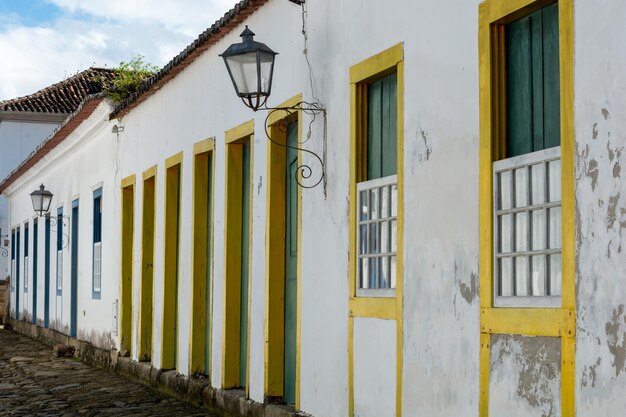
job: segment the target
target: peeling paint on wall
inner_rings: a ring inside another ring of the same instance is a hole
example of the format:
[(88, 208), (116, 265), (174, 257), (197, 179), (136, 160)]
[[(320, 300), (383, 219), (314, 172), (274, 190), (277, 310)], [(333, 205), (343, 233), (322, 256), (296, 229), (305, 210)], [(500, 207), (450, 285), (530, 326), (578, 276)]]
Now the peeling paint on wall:
[(428, 133), (423, 129), (419, 129), (418, 146), (418, 161), (429, 161), (432, 151), (432, 147), (429, 143), (428, 137)]
[[(459, 281), (457, 275), (457, 281), (459, 286), (459, 290), (462, 296), (468, 304), (472, 304), (472, 303), (476, 298), (478, 292), (477, 289), (477, 283), (478, 277), (476, 273), (472, 272), (470, 276), (470, 281), (469, 285), (464, 282)], [(455, 265), (455, 271), (456, 269), (456, 263)]]
[(609, 117), (609, 112), (606, 108), (602, 108), (601, 111), (604, 118), (606, 121)]
[(607, 322), (605, 326), (605, 329), (607, 337), (608, 348), (613, 358), (613, 366), (615, 370), (615, 377), (617, 378), (621, 372), (626, 370), (625, 366), (626, 362), (626, 315), (624, 315), (624, 304), (620, 304), (617, 308), (613, 310), (613, 315), (611, 321)]
[(492, 335), (490, 396), (490, 416), (510, 416), (534, 415), (544, 417), (551, 417), (560, 416), (560, 388), (561, 372), (560, 365), (561, 361), (560, 338), (504, 335)]
[(591, 386), (589, 387), (594, 388), (596, 383), (597, 375), (596, 371), (597, 367), (601, 364), (601, 358), (597, 358), (597, 360), (595, 364), (589, 366), (585, 366), (583, 370), (581, 384), (584, 387)]
[(617, 219), (616, 208), (620, 197), (620, 193), (617, 193), (609, 198), (609, 202), (607, 210), (607, 231), (613, 228)]
[(590, 179), (591, 177), (591, 184), (592, 190), (595, 190), (597, 184), (599, 172), (598, 169), (598, 163), (595, 159), (591, 159), (591, 161), (590, 161), (587, 169), (586, 174)]

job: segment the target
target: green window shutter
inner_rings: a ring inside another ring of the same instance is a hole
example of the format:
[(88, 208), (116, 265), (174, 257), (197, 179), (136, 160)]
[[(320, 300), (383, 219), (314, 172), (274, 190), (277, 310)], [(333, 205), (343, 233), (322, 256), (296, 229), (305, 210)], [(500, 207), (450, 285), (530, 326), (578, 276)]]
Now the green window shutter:
[(558, 24), (558, 5), (554, 3), (507, 25), (506, 38), (507, 102), (507, 158), (560, 145), (560, 102)]
[(397, 170), (397, 77), (395, 73), (374, 82), (368, 85), (367, 110), (367, 179), (370, 180), (396, 174)]

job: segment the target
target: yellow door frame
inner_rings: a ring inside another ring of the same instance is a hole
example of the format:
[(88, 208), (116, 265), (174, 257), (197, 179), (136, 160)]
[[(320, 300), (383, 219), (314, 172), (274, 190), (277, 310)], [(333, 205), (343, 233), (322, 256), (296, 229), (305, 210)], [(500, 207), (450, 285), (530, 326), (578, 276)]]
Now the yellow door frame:
[(133, 296), (133, 271), (134, 207), (135, 174), (121, 179), (121, 212), (122, 216), (121, 223), (121, 243), (120, 247), (121, 253), (121, 270), (120, 293), (120, 350), (132, 351), (132, 338), (133, 310), (132, 306)]
[[(209, 184), (209, 157), (214, 167), (214, 139), (210, 138), (194, 144), (193, 149), (194, 160), (192, 184), (193, 190), (192, 200), (191, 249), (191, 315), (189, 347), (190, 353), (190, 366), (189, 373), (203, 373), (210, 376), (210, 360), (208, 368), (205, 367), (206, 335), (207, 327), (210, 337), (212, 334), (212, 313), (206, 311), (207, 299), (212, 300), (212, 285), (207, 289), (206, 273), (211, 272), (211, 284), (213, 280), (212, 274), (213, 256), (213, 231), (212, 218), (213, 206), (213, 183)], [(209, 259), (207, 259), (207, 243), (210, 239), (210, 252)], [(211, 206), (207, 207), (210, 201)]]
[[(250, 214), (249, 263), (251, 267), (252, 249), (252, 197), (254, 120), (250, 120), (225, 132), (226, 158), (224, 234), (224, 297), (223, 302), (224, 310), (223, 321), (224, 319), (222, 349), (222, 388), (227, 389), (241, 386), (239, 375), (240, 332), (239, 334), (241, 285), (241, 233), (242, 181), (241, 174), (243, 167), (243, 153), (240, 145), (246, 142), (250, 144)], [(251, 274), (251, 268), (249, 268), (248, 287), (248, 338), (250, 333)], [(248, 368), (246, 372), (246, 396), (249, 396), (249, 370), (250, 347), (249, 338), (246, 348)]]
[[(348, 344), (349, 396), (349, 416), (354, 417), (354, 319), (358, 317), (376, 318), (396, 321), (396, 416), (401, 417), (402, 409), (403, 317), (403, 262), (404, 186), (404, 62), (403, 43), (399, 43), (351, 67), (350, 72), (350, 186), (349, 195), (350, 209), (349, 292)], [(398, 216), (397, 223), (396, 288), (395, 297), (356, 297), (356, 255), (357, 251), (356, 232), (356, 185), (362, 176), (366, 154), (361, 144), (366, 140), (366, 120), (363, 109), (366, 104), (366, 83), (394, 72), (397, 74), (397, 191)]]
[(161, 350), (161, 369), (177, 369), (177, 346), (179, 329), (178, 324), (179, 308), (178, 297), (180, 234), (180, 214), (182, 198), (182, 173), (183, 153), (180, 152), (166, 159), (165, 164), (164, 216), (163, 289), (163, 310)]
[(517, 19), (553, 2), (552, 0), (487, 0), (479, 5), (480, 163), (480, 184), (479, 188), (480, 214), (480, 301), (481, 307), (480, 382), (479, 416), (487, 417), (489, 413), (490, 350), (491, 334), (507, 334), (561, 337), (561, 401), (562, 417), (573, 417), (575, 412), (574, 394), (575, 390), (575, 336), (576, 322), (575, 299), (575, 262), (574, 127), (573, 96), (574, 92), (573, 13), (573, 0), (558, 0), (559, 22), (560, 89), (562, 208), (562, 306), (555, 309), (493, 308), (493, 208), (492, 162), (500, 156), (504, 138), (504, 102), (501, 98), (504, 90), (504, 46), (501, 41), (502, 25)]
[(152, 347), (153, 307), (153, 289), (154, 273), (153, 268), (155, 244), (155, 238), (156, 200), (155, 202), (157, 166), (155, 165), (143, 172), (142, 177), (143, 182), (142, 213), (141, 263), (140, 296), (138, 338), (138, 360), (141, 361), (153, 358)]
[[(264, 387), (266, 397), (282, 397), (284, 393), (284, 305), (285, 201), (286, 149), (267, 141), (267, 182), (266, 221), (265, 310)], [(302, 188), (298, 187), (297, 273), (298, 274), (297, 289), (296, 352), (296, 363), (295, 408), (300, 409), (300, 369), (301, 301), (301, 268)], [(273, 140), (282, 144), (286, 144), (286, 133), (285, 126), (289, 123), (298, 121), (298, 142), (302, 137), (302, 122), (301, 111), (287, 112), (277, 111), (269, 116), (267, 122)], [(302, 101), (302, 94), (298, 94), (276, 107), (292, 107)], [(298, 166), (302, 163), (302, 151), (298, 150)]]

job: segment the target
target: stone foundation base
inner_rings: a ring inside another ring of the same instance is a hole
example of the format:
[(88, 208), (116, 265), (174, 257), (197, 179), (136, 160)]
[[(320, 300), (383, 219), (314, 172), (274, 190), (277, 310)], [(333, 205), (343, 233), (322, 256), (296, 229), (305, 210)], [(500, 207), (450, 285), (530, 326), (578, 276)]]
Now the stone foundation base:
[(73, 338), (54, 330), (45, 328), (29, 323), (6, 318), (7, 323), (17, 332), (50, 346), (61, 344), (71, 346), (75, 348), (74, 356), (87, 364), (101, 368), (108, 369), (142, 383), (177, 398), (211, 409), (218, 409), (224, 411), (229, 417), (304, 417), (309, 415), (300, 412), (296, 412), (293, 407), (276, 404), (262, 404), (245, 398), (245, 392), (239, 390), (224, 390), (211, 387), (207, 378), (203, 377), (189, 377), (179, 374), (174, 370), (165, 371), (154, 367), (148, 362), (137, 362), (127, 357), (122, 357), (116, 349), (106, 350), (94, 346), (90, 343)]

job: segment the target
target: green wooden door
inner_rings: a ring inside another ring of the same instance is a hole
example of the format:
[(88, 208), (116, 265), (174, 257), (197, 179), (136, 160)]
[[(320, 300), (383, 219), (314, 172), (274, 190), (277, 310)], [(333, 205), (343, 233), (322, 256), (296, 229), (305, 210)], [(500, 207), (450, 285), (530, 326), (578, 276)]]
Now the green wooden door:
[(560, 145), (560, 109), (558, 11), (558, 4), (554, 3), (507, 25), (506, 30), (507, 109), (507, 158)]
[(240, 310), (240, 347), (239, 351), (240, 359), (239, 376), (240, 386), (244, 387), (246, 384), (247, 362), (248, 332), (248, 292), (249, 270), (250, 212), (250, 143), (244, 143), (242, 151), (242, 216), (241, 220), (242, 224), (241, 249), (241, 287)]
[(367, 179), (370, 180), (396, 174), (397, 170), (397, 74), (392, 74), (374, 82), (368, 85), (367, 128)]
[[(298, 163), (298, 152), (294, 149), (287, 148), (286, 174), (285, 217), (285, 305), (284, 313), (285, 317), (284, 358), (284, 398), (287, 403), (295, 403), (296, 361), (297, 338), (297, 258), (298, 240), (297, 236), (298, 216), (297, 184), (296, 179)], [(298, 123), (294, 122), (287, 127), (287, 143), (291, 146), (298, 146)]]
[(212, 303), (212, 279), (211, 275), (212, 271), (211, 259), (212, 229), (212, 187), (213, 183), (212, 178), (212, 154), (209, 154), (207, 161), (207, 203), (206, 252), (206, 279), (205, 302), (205, 352), (204, 365), (205, 375), (209, 376), (210, 364), (211, 334), (210, 336), (212, 315), (211, 313)]

